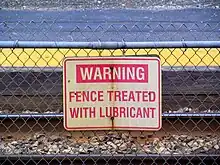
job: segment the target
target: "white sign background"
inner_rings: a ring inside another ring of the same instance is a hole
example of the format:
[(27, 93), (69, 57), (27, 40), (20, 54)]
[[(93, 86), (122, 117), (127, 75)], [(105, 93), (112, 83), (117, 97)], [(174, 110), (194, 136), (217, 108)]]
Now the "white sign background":
[[(71, 57), (65, 58), (63, 62), (63, 85), (64, 127), (67, 130), (107, 130), (111, 129), (118, 130), (146, 130), (155, 131), (161, 129), (162, 124), (161, 109), (161, 72), (160, 59), (157, 57), (153, 57), (149, 56), (147, 57), (87, 57), (83, 58)], [(103, 64), (112, 64), (113, 66), (116, 64), (123, 64), (125, 65), (130, 64), (135, 65), (139, 64), (148, 65), (148, 82), (144, 83), (133, 82), (127, 83), (119, 82), (113, 82), (81, 83), (77, 83), (76, 65), (90, 65), (92, 64), (96, 65)], [(137, 118), (125, 117), (114, 117), (113, 121), (111, 117), (104, 117), (106, 112), (106, 107), (138, 107), (142, 108), (153, 107), (155, 108), (154, 113), (154, 117), (141, 117)], [(107, 91), (150, 91), (154, 91), (156, 94), (155, 101), (151, 102), (135, 101), (109, 101), (109, 96), (107, 95)], [(74, 98), (70, 103), (70, 96), (69, 92), (73, 91), (103, 91), (103, 97), (104, 101), (88, 102), (77, 102)], [(93, 109), (95, 112), (95, 116), (89, 117), (89, 115), (86, 117), (72, 117), (71, 114), (70, 108), (84, 108), (86, 107), (94, 108)], [(99, 113), (102, 111), (102, 114)]]

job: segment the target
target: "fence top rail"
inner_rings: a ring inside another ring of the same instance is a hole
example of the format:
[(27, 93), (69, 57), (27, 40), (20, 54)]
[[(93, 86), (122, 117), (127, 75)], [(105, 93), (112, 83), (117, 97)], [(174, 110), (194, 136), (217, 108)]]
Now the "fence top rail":
[(181, 41), (151, 42), (100, 42), (63, 42), (43, 41), (0, 41), (0, 48), (79, 48), (86, 49), (84, 48), (93, 49), (125, 49), (152, 48), (220, 48), (220, 41)]

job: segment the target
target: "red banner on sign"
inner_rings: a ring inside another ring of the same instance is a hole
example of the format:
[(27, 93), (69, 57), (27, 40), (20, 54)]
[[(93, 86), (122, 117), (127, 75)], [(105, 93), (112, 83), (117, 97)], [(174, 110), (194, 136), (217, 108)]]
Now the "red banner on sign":
[(77, 76), (76, 77), (76, 82), (79, 83), (98, 83), (115, 82), (120, 83), (118, 82), (129, 83), (133, 82), (138, 83), (147, 83), (148, 81), (148, 65), (146, 64), (94, 64), (96, 65), (92, 64), (86, 65), (82, 64), (80, 65), (76, 65), (76, 72)]

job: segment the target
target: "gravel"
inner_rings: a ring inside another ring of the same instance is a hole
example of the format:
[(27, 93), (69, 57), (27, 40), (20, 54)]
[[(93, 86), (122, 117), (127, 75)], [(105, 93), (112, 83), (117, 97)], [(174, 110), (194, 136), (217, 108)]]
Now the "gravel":
[(0, 3), (1, 8), (4, 9), (18, 9), (27, 10), (25, 9), (32, 10), (32, 9), (39, 10), (62, 10), (83, 9), (104, 9), (108, 8), (109, 9), (122, 8), (143, 9), (154, 9), (158, 10), (163, 9), (172, 9), (193, 8), (219, 8), (220, 4), (219, 0), (128, 0), (130, 1), (124, 0), (88, 0), (90, 1), (82, 0), (55, 0), (57, 1), (49, 0), (2, 0)]
[(175, 135), (167, 136), (159, 138), (150, 138), (141, 143), (137, 143), (137, 140), (131, 137), (131, 135), (117, 132), (109, 132), (104, 136), (95, 136), (91, 138), (84, 141), (76, 140), (75, 138), (64, 136), (59, 136), (55, 135), (51, 136), (44, 134), (37, 133), (32, 137), (24, 139), (15, 139), (13, 136), (10, 140), (6, 137), (1, 137), (0, 154), (10, 155), (13, 154), (134, 154), (138, 153), (142, 154), (146, 153), (147, 154), (220, 154), (220, 137), (212, 135), (205, 136), (191, 136), (183, 134), (181, 135)]
[(165, 111), (165, 113), (214, 113), (219, 112), (219, 109), (215, 109), (211, 110), (213, 109), (201, 110), (197, 108), (193, 108), (185, 107), (184, 108), (180, 108), (176, 110), (170, 111), (172, 110), (168, 111)]

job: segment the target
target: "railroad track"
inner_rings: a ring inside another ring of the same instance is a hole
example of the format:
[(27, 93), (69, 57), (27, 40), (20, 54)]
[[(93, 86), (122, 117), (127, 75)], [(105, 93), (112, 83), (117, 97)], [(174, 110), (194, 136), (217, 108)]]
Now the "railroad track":
[[(52, 154), (50, 153), (58, 154), (62, 154), (62, 152), (67, 152), (66, 148), (62, 148), (58, 142), (65, 144), (68, 143), (71, 147), (73, 143), (79, 146), (74, 148), (73, 154), (76, 153), (80, 154), (81, 153), (86, 154), (95, 152), (95, 147), (97, 153), (102, 152), (108, 152), (107, 147), (113, 147), (113, 150), (109, 150), (109, 154), (113, 153), (120, 154), (120, 152), (129, 154), (133, 153), (164, 154), (203, 154), (207, 152), (208, 154), (220, 153), (220, 144), (217, 142), (220, 141), (220, 126), (218, 126), (220, 122), (220, 114), (200, 115), (201, 116), (193, 114), (190, 116), (178, 114), (163, 114), (163, 126), (161, 130), (156, 132), (134, 131), (116, 131), (112, 130), (106, 131), (77, 131), (69, 132), (63, 129), (63, 119), (61, 114), (53, 115), (49, 115), (0, 115), (0, 131), (1, 141), (6, 143), (6, 147), (11, 146), (16, 148), (17, 145), (22, 145), (15, 151), (18, 155), (27, 152), (34, 153), (34, 148), (29, 151), (26, 150), (28, 145), (42, 148), (41, 143), (37, 144), (34, 142), (45, 140), (45, 146), (47, 141), (50, 146), (48, 149), (54, 145), (57, 145), (58, 153), (54, 153), (54, 151), (44, 150), (39, 150), (38, 154)], [(123, 145), (123, 139), (135, 148), (134, 152), (125, 147), (121, 149), (115, 148), (115, 145), (119, 144)], [(82, 147), (80, 148), (82, 144), (88, 144), (86, 151), (82, 151)], [(106, 145), (106, 148), (99, 148), (101, 144)], [(155, 149), (158, 145), (165, 149)], [(171, 145), (168, 150), (163, 147)], [(9, 154), (13, 154), (13, 150), (7, 153)], [(142, 149), (147, 146), (146, 150)], [(171, 144), (171, 142), (175, 142), (175, 144)], [(128, 141), (125, 139), (131, 139)], [(193, 147), (194, 143), (199, 143), (194, 145)], [(207, 143), (210, 143), (207, 147)], [(19, 150), (21, 148), (24, 150)], [(7, 154), (6, 149), (5, 152)]]
[(145, 162), (162, 164), (166, 162), (197, 163), (202, 162), (215, 163), (219, 163), (220, 145), (220, 129), (219, 125), (220, 121), (219, 104), (219, 85), (220, 73), (219, 69), (215, 67), (196, 68), (185, 67), (183, 70), (178, 67), (169, 68), (163, 67), (163, 126), (161, 130), (156, 132), (128, 131), (77, 131), (71, 132), (65, 131), (63, 125), (62, 102), (62, 70), (58, 68), (33, 68), (29, 70), (26, 68), (2, 68), (0, 73), (2, 82), (0, 86), (1, 98), (0, 103), (2, 112), (0, 115), (0, 131), (1, 142), (0, 149), (1, 155), (0, 159), (1, 163), (21, 161), (28, 163), (47, 161), (52, 162), (55, 164), (61, 161), (68, 163), (88, 163), (119, 162), (126, 164), (128, 162), (140, 163), (140, 161)]
[(1, 139), (0, 150), (0, 164), (19, 163), (23, 162), (33, 164), (51, 162), (55, 164), (62, 162), (68, 164), (72, 163), (77, 164), (102, 164), (107, 162), (126, 164), (130, 162), (140, 164), (141, 162), (163, 164), (167, 162), (184, 164), (191, 163), (197, 164), (202, 162), (219, 164), (220, 144), (220, 115), (219, 111), (220, 99), (219, 95), (220, 71), (218, 67), (199, 67), (195, 68), (191, 67), (163, 67), (162, 74), (163, 97), (162, 104), (163, 110), (162, 130), (155, 132), (131, 131), (79, 131), (69, 132), (64, 129), (63, 125), (62, 102), (62, 68), (6, 68), (2, 67), (0, 73), (0, 99), (0, 135)]
[[(2, 67), (0, 70), (0, 113), (3, 114), (40, 113), (38, 114), (47, 113), (63, 113), (62, 78), (62, 68), (30, 68)], [(175, 113), (218, 113), (220, 110), (220, 71), (219, 67), (189, 67), (191, 66), (183, 67), (178, 66), (176, 67), (162, 67), (162, 106), (163, 112)]]
[(9, 164), (43, 164), (47, 163), (58, 164), (62, 161), (62, 164), (68, 164), (72, 163), (77, 164), (98, 164), (113, 163), (128, 164), (155, 163), (159, 164), (170, 163), (179, 163), (184, 164), (191, 163), (195, 164), (204, 163), (208, 163), (216, 164), (220, 163), (219, 155), (220, 153), (220, 114), (184, 114), (171, 113), (169, 114), (163, 114), (163, 126), (161, 130), (156, 132), (136, 131), (116, 131), (112, 130), (106, 131), (79, 131), (69, 132), (64, 130), (62, 114), (34, 114), (14, 115), (10, 114), (6, 115), (0, 115), (0, 135), (1, 139), (0, 152), (0, 162), (2, 165)]
[[(1, 49), (0, 72), (0, 164), (45, 164), (49, 163), (56, 164), (103, 164), (107, 163), (112, 164), (139, 164), (143, 163), (172, 164), (176, 163), (183, 164), (220, 164), (220, 112), (220, 92), (219, 49), (202, 49), (198, 50), (188, 49), (138, 50), (143, 54), (160, 53), (164, 65), (162, 69), (163, 95), (162, 105), (163, 111), (162, 130), (155, 132), (131, 131), (80, 131), (68, 132), (63, 128), (62, 101), (62, 68), (58, 67), (64, 55), (70, 56), (75, 55), (81, 56), (90, 55), (127, 55), (134, 54), (136, 50), (118, 50), (113, 53), (109, 51), (85, 51), (77, 53), (81, 50), (57, 50), (41, 49), (40, 54), (38, 49)], [(136, 22), (127, 20), (127, 14), (123, 19), (115, 17), (108, 25), (105, 19), (112, 19), (103, 17), (102, 11), (94, 11), (99, 19), (94, 25), (91, 21), (85, 23), (84, 12), (76, 16), (83, 22), (65, 21), (55, 18), (58, 13), (43, 15), (46, 20), (55, 20), (57, 24), (49, 21), (51, 25), (49, 31), (47, 22), (33, 21), (42, 18), (34, 12), (19, 12), (2, 11), (3, 19), (0, 23), (3, 33), (2, 40), (30, 40), (45, 40), (88, 41), (87, 37), (92, 41), (96, 40), (99, 35), (103, 41), (113, 39), (120, 42), (123, 35), (126, 41), (133, 41), (134, 37), (138, 41), (155, 41), (155, 37), (161, 40), (170, 40), (173, 36), (176, 41), (186, 37), (201, 40), (207, 39), (208, 34), (212, 40), (218, 40), (219, 12), (213, 17), (211, 10), (206, 18), (211, 22), (199, 23), (195, 14), (180, 14), (182, 18), (178, 21), (174, 20), (172, 28), (168, 19), (160, 24), (161, 14), (156, 13), (151, 29), (146, 26), (149, 19), (144, 17), (152, 12), (138, 11), (135, 15), (141, 15), (142, 21), (135, 17)], [(212, 35), (209, 28), (200, 29), (197, 25), (213, 27)], [(128, 29), (118, 25), (122, 20)], [(111, 30), (114, 25), (118, 27), (117, 33)], [(69, 12), (62, 12), (60, 16), (65, 17)], [(69, 20), (79, 20), (69, 15)], [(189, 58), (193, 65), (198, 67), (190, 67)], [(175, 16), (172, 11), (165, 14)], [(24, 15), (24, 22), (19, 16)], [(10, 30), (15, 25), (18, 29)], [(196, 21), (196, 27), (190, 24), (195, 24), (192, 20)], [(82, 29), (86, 34), (86, 38), (82, 33)], [(90, 18), (90, 12), (87, 12), (88, 18)], [(4, 20), (4, 15), (10, 16)], [(202, 63), (197, 63), (199, 57)], [(135, 25), (142, 28), (137, 30)], [(102, 25), (105, 29), (97, 28)], [(122, 10), (117, 13), (123, 15)], [(205, 58), (207, 54), (212, 58)], [(60, 28), (59, 35), (56, 31)], [(189, 9), (186, 13), (192, 13)], [(204, 64), (209, 66), (202, 68)], [(184, 28), (189, 25), (190, 29)], [(149, 37), (150, 30), (153, 31)], [(80, 29), (73, 29), (73, 26)], [(203, 14), (198, 11), (198, 15)], [(185, 15), (190, 15), (186, 19)], [(88, 28), (84, 27), (89, 24)], [(169, 65), (173, 67), (165, 67)]]

